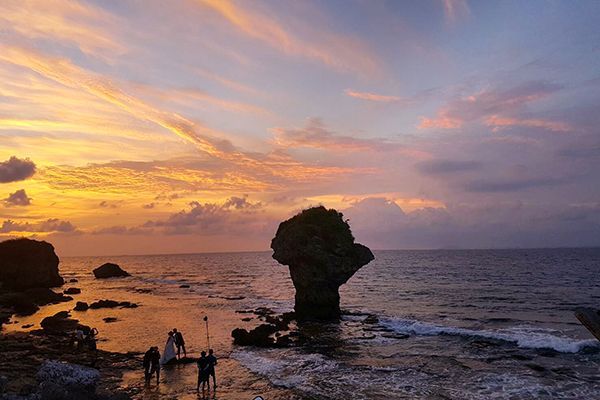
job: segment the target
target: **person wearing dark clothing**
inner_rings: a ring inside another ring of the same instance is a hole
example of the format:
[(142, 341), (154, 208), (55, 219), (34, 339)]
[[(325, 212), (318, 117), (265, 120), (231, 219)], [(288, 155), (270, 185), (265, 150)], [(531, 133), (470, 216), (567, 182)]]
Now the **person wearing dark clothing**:
[(160, 373), (160, 352), (158, 351), (158, 347), (152, 346), (145, 354), (143, 360), (143, 364), (145, 375), (146, 382), (149, 382), (153, 374), (156, 373), (157, 383), (159, 385)]
[(96, 328), (92, 328), (87, 335), (85, 339), (90, 350), (95, 351), (97, 350), (97, 341), (96, 336), (97, 336), (99, 332)]
[(209, 353), (207, 357), (209, 363), (208, 374), (209, 372), (209, 377), (212, 376), (213, 380), (213, 386), (216, 390), (217, 385), (216, 384), (216, 380), (215, 367), (217, 364), (217, 359), (215, 355), (214, 357), (213, 350), (214, 349), (209, 349)]
[(94, 328), (91, 328), (87, 334), (84, 340), (88, 347), (91, 352), (93, 352), (93, 357), (90, 363), (90, 365), (93, 369), (95, 367), (98, 360), (97, 339), (96, 337), (99, 333), (98, 329)]
[(209, 370), (210, 364), (205, 351), (201, 351), (201, 356), (197, 362), (198, 368), (198, 372), (197, 391), (201, 390), (200, 389), (200, 383), (202, 383), (202, 390), (203, 392), (206, 384), (208, 385), (208, 390), (210, 390), (209, 374)]
[(177, 356), (179, 360), (180, 358), (180, 354), (181, 350), (183, 350), (184, 356), (186, 359), (187, 355), (185, 347), (185, 342), (182, 333), (180, 332), (175, 328), (173, 328), (174, 338), (174, 342), (176, 346), (177, 350)]

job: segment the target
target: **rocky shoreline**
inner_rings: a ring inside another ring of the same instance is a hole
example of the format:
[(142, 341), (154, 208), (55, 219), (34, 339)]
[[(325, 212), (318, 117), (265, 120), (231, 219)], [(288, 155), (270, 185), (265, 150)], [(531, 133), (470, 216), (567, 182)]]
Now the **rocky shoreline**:
[[(51, 399), (106, 400), (129, 399), (130, 395), (119, 387), (124, 371), (138, 369), (141, 364), (141, 355), (134, 353), (116, 353), (92, 349), (88, 346), (75, 347), (72, 338), (75, 329), (90, 330), (71, 317), (69, 311), (62, 311), (41, 320), (42, 329), (30, 332), (0, 333), (0, 399), (12, 400), (23, 399)], [(46, 242), (26, 239), (18, 239), (0, 242), (0, 328), (9, 321), (12, 315), (23, 316), (36, 314), (40, 306), (74, 300), (68, 294), (78, 294), (82, 291), (77, 288), (70, 288), (59, 293), (50, 289), (63, 285), (64, 281), (58, 270), (59, 260), (52, 245)], [(135, 304), (103, 300), (93, 304), (89, 308), (116, 307), (135, 307)]]
[(68, 389), (78, 394), (66, 398), (98, 400), (108, 400), (127, 399), (131, 398), (129, 393), (125, 392), (120, 386), (121, 379), (124, 372), (139, 368), (141, 364), (141, 355), (134, 353), (116, 353), (99, 350), (95, 352), (87, 350), (78, 350), (70, 342), (70, 337), (63, 335), (50, 335), (40, 330), (29, 333), (0, 333), (0, 352), (2, 359), (0, 366), (0, 399), (26, 399), (49, 398), (49, 391), (55, 391), (57, 388), (51, 387), (40, 378), (39, 371), (48, 362), (59, 362), (77, 369), (87, 370), (93, 366), (93, 370), (98, 371), (99, 379), (93, 388), (73, 387)]

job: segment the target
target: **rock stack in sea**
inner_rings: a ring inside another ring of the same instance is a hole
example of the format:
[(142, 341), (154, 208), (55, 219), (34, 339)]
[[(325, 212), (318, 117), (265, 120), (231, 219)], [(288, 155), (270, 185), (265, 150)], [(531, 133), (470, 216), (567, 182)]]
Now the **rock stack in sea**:
[(296, 290), (295, 299), (295, 310), (297, 319), (336, 319), (340, 317), (340, 303), (339, 287), (346, 282), (362, 267), (374, 259), (372, 252), (366, 246), (356, 243), (349, 226), (338, 211), (321, 206), (305, 210), (280, 224), (271, 246), (274, 251), (273, 258), (282, 264), (289, 266), (291, 277)]

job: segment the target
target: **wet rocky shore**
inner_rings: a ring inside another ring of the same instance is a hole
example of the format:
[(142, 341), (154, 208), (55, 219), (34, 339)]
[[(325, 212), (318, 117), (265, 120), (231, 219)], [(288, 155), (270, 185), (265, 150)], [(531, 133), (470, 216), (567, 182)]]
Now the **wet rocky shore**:
[[(141, 355), (133, 353), (123, 354), (103, 351), (79, 350), (70, 343), (70, 336), (49, 334), (41, 330), (28, 333), (20, 333), (0, 334), (0, 353), (2, 357), (0, 364), (0, 399), (49, 399), (53, 398), (103, 400), (117, 400), (132, 398), (119, 385), (124, 372), (138, 369), (141, 362)], [(91, 375), (90, 379), (82, 379), (81, 376)]]

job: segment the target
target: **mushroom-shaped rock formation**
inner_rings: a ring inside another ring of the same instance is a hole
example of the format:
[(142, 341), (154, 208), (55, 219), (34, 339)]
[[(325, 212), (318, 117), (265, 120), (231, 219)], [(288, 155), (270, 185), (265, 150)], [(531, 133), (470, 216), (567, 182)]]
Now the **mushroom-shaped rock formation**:
[(295, 311), (297, 319), (336, 319), (340, 317), (339, 288), (362, 267), (374, 259), (372, 252), (366, 246), (356, 243), (349, 226), (338, 211), (321, 206), (308, 209), (280, 224), (275, 237), (270, 244), (274, 251), (273, 258), (282, 264), (289, 266), (291, 277), (296, 290), (295, 299)]
[(64, 282), (58, 271), (59, 259), (55, 253), (54, 248), (50, 243), (22, 238), (24, 239), (20, 239), (8, 240), (0, 243), (0, 282), (5, 289), (19, 291), (31, 288), (48, 288), (62, 285)]
[(131, 275), (122, 269), (121, 269), (119, 265), (112, 263), (106, 263), (93, 270), (94, 276), (99, 279), (103, 279), (115, 277), (126, 277)]

